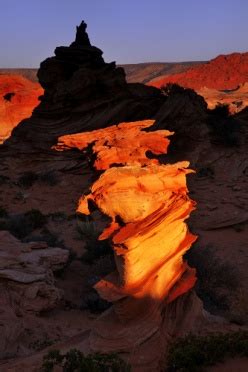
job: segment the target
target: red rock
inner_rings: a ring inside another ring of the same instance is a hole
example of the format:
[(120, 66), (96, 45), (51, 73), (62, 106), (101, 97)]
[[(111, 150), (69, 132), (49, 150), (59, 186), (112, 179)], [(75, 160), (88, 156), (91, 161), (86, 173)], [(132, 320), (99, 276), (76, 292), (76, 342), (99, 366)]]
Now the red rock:
[(39, 102), (38, 97), (43, 94), (43, 90), (39, 84), (31, 81), (19, 75), (0, 75), (0, 144), (9, 137), (14, 127), (18, 125), (23, 119), (31, 116), (33, 109), (37, 106)]
[(248, 81), (248, 52), (246, 53), (235, 53), (227, 55), (221, 55), (210, 61), (204, 64), (191, 68), (185, 72), (162, 77), (150, 82), (147, 84), (155, 87), (161, 87), (169, 83), (176, 83), (187, 88), (191, 88), (197, 90), (205, 87), (213, 89), (221, 90), (234, 89)]
[[(82, 197), (79, 202), (78, 212), (90, 215), (88, 202), (93, 201), (100, 211), (112, 219), (111, 224), (104, 230), (99, 239), (110, 239), (116, 263), (116, 271), (99, 281), (94, 287), (103, 299), (113, 302), (113, 306), (98, 319), (90, 337), (91, 348), (96, 351), (107, 352), (130, 351), (134, 344), (141, 345), (162, 328), (161, 308), (189, 291), (195, 284), (195, 270), (189, 267), (182, 257), (197, 238), (189, 232), (185, 222), (196, 204), (187, 196), (186, 175), (192, 171), (188, 169), (189, 163), (185, 161), (174, 164), (162, 165), (157, 160), (146, 157), (146, 152), (149, 148), (155, 154), (166, 153), (169, 141), (166, 137), (172, 133), (165, 130), (146, 132), (141, 130), (151, 127), (154, 121), (147, 121), (124, 123), (104, 129), (60, 137), (57, 149), (62, 150), (72, 148), (83, 150), (94, 141), (93, 151), (97, 156), (94, 167), (106, 170), (91, 187), (91, 193)], [(115, 163), (125, 165), (110, 168)]]

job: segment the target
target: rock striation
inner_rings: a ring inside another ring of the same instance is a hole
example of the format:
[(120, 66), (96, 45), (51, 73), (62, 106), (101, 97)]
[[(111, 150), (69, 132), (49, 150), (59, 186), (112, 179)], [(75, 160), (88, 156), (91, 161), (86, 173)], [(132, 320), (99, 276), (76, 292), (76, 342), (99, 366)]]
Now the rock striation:
[[(89, 205), (93, 204), (112, 220), (99, 237), (101, 241), (109, 238), (114, 254), (117, 270), (98, 282), (94, 287), (103, 299), (113, 303), (113, 306), (97, 319), (90, 338), (91, 348), (96, 351), (113, 352), (130, 352), (133, 348), (138, 347), (151, 338), (157, 337), (163, 326), (163, 310), (170, 303), (189, 291), (196, 284), (195, 270), (189, 267), (182, 257), (196, 239), (189, 231), (185, 221), (195, 207), (195, 203), (187, 196), (186, 175), (192, 172), (187, 161), (165, 165), (159, 164), (158, 160), (145, 157), (148, 149), (157, 154), (167, 153), (169, 131), (163, 130), (152, 132), (141, 131), (152, 125), (154, 121), (143, 121), (141, 122), (123, 123), (102, 130), (59, 138), (58, 150), (77, 147), (82, 152), (90, 143), (94, 142), (93, 150), (96, 154), (95, 168), (99, 170), (106, 170), (91, 187), (91, 192), (79, 200), (78, 212), (89, 215), (90, 211)], [(124, 164), (124, 166), (110, 166), (114, 164)]]
[(147, 132), (143, 130), (150, 127), (154, 124), (154, 120), (145, 120), (140, 122), (133, 122), (123, 123), (103, 129), (71, 135), (63, 136), (58, 139), (58, 143), (55, 147), (56, 150), (63, 151), (67, 149), (76, 148), (82, 151), (92, 144), (92, 152), (96, 155), (96, 159), (94, 163), (94, 167), (99, 170), (107, 170), (111, 165), (116, 164), (126, 165), (127, 164), (135, 164), (146, 165), (150, 163), (158, 164), (158, 159), (148, 159), (145, 152), (149, 151), (156, 155), (165, 153), (169, 144), (167, 137), (174, 133), (166, 130), (162, 130), (154, 132)]
[(149, 85), (160, 87), (169, 83), (175, 83), (187, 88), (198, 90), (205, 87), (210, 89), (225, 90), (236, 89), (241, 84), (248, 82), (248, 52), (244, 53), (234, 53), (227, 55), (221, 55), (204, 64), (199, 65), (191, 68), (185, 72), (162, 77), (161, 75), (159, 78), (149, 82)]
[(102, 56), (102, 51), (90, 43), (86, 30), (86, 25), (83, 21), (77, 28), (75, 41), (69, 46), (63, 46), (55, 48), (55, 56), (47, 59), (41, 63), (38, 73), (38, 78), (44, 92), (40, 105), (36, 108), (31, 118), (20, 123), (13, 133), (11, 138), (5, 146), (9, 149), (14, 148), (19, 153), (23, 152), (50, 151), (51, 146), (55, 144), (58, 137), (67, 134), (107, 127), (111, 123), (116, 124), (120, 122), (152, 118), (165, 99), (158, 89), (140, 84), (127, 84), (123, 68), (116, 67), (115, 62), (106, 63)]
[(34, 108), (39, 104), (39, 96), (43, 95), (43, 90), (38, 83), (33, 82), (19, 75), (0, 75), (0, 144), (4, 142), (11, 134), (12, 130), (25, 118), (30, 117)]
[(63, 297), (63, 292), (56, 287), (53, 272), (57, 271), (63, 268), (67, 262), (69, 253), (67, 250), (59, 248), (49, 248), (45, 242), (37, 242), (23, 243), (14, 237), (7, 231), (0, 231), (0, 302), (1, 324), (0, 353), (0, 358), (5, 358), (16, 352), (18, 344), (18, 340), (21, 336), (23, 331), (22, 319), (28, 314), (38, 314), (57, 307)]

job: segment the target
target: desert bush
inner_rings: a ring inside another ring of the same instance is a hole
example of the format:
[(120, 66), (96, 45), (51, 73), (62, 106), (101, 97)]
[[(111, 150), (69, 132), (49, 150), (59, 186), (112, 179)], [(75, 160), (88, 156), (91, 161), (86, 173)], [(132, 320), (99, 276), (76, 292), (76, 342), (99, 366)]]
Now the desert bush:
[(19, 186), (27, 189), (31, 187), (36, 182), (38, 182), (46, 184), (50, 186), (54, 186), (58, 184), (59, 183), (59, 179), (55, 172), (54, 171), (50, 171), (44, 172), (39, 174), (32, 171), (26, 171), (28, 172), (24, 172), (22, 176), (20, 176), (17, 182)]
[(37, 209), (33, 209), (29, 211), (28, 211), (24, 214), (24, 218), (25, 218), (27, 224), (29, 224), (33, 231), (34, 229), (43, 227), (47, 222), (47, 217), (38, 210)]
[(50, 186), (54, 186), (58, 184), (59, 183), (59, 179), (57, 175), (54, 171), (46, 171), (48, 172), (41, 173), (38, 178), (39, 181)]
[(98, 258), (108, 254), (112, 254), (112, 251), (109, 242), (105, 240), (100, 242), (98, 239), (100, 232), (95, 222), (89, 219), (85, 219), (84, 221), (78, 219), (77, 224), (77, 230), (80, 238), (86, 242), (85, 248), (87, 252), (82, 256), (82, 260), (92, 264)]
[(209, 111), (208, 120), (208, 124), (210, 128), (215, 141), (220, 142), (226, 145), (233, 146), (238, 146), (240, 143), (239, 122), (231, 114), (230, 116), (228, 105), (219, 105), (214, 109)]
[(123, 361), (117, 354), (102, 354), (96, 353), (85, 356), (82, 352), (76, 349), (72, 349), (65, 354), (61, 354), (59, 350), (53, 350), (46, 354), (43, 359), (42, 370), (44, 372), (52, 372), (55, 366), (60, 366), (63, 372), (126, 372), (130, 372), (130, 366)]
[(29, 235), (32, 231), (45, 225), (47, 221), (46, 216), (42, 214), (39, 210), (33, 209), (23, 214), (13, 215), (6, 215), (4, 220), (0, 224), (0, 230), (7, 230), (18, 239), (22, 239)]
[(68, 220), (68, 219), (65, 213), (63, 212), (53, 212), (55, 213), (51, 213), (46, 216), (50, 218), (54, 221), (59, 222), (63, 221)]
[(0, 185), (6, 184), (9, 180), (9, 177), (2, 175), (0, 175)]
[(204, 367), (212, 365), (222, 361), (226, 358), (239, 356), (244, 357), (248, 357), (248, 331), (236, 331), (238, 332), (220, 333), (215, 333), (204, 336), (199, 336), (189, 335), (183, 338), (177, 340), (170, 345), (167, 360), (167, 367), (166, 371), (171, 372), (175, 371), (188, 372), (200, 372)]
[(29, 188), (38, 180), (38, 176), (35, 172), (31, 171), (26, 171), (28, 172), (24, 172), (22, 176), (18, 178), (17, 184), (21, 187), (25, 188)]
[(230, 317), (229, 315), (230, 321), (231, 321), (237, 324), (242, 325), (247, 324), (248, 322), (248, 293), (247, 288), (239, 288), (237, 292), (236, 292), (231, 304), (230, 309)]
[(45, 241), (49, 247), (58, 247), (65, 248), (63, 240), (56, 234), (55, 233), (50, 231), (48, 228), (44, 227), (41, 231), (39, 236), (34, 236), (29, 238), (29, 241)]
[(230, 306), (230, 293), (231, 291), (235, 292), (239, 285), (238, 277), (236, 269), (228, 263), (222, 261), (216, 256), (214, 247), (210, 245), (202, 247), (197, 243), (185, 256), (190, 266), (196, 268), (197, 276), (198, 279), (196, 285), (196, 289), (197, 293), (204, 303), (211, 311), (218, 310), (228, 310)]
[(8, 213), (6, 209), (5, 208), (0, 206), (0, 218), (7, 218), (8, 217)]

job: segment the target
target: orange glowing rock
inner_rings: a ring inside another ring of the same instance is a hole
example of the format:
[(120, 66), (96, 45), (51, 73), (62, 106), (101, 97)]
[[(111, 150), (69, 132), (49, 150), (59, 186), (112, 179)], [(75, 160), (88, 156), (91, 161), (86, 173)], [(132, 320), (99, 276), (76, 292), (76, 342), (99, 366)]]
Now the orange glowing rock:
[(38, 97), (43, 94), (43, 90), (39, 84), (31, 81), (21, 76), (17, 75), (0, 75), (0, 144), (10, 136), (12, 131), (23, 119), (31, 116), (33, 109), (37, 106), (39, 102)]
[(95, 168), (99, 170), (108, 169), (111, 164), (136, 164), (145, 165), (151, 163), (158, 163), (157, 159), (148, 159), (145, 152), (150, 151), (156, 155), (166, 153), (170, 141), (166, 138), (174, 133), (165, 130), (161, 130), (154, 132), (145, 132), (144, 129), (150, 127), (154, 124), (154, 120), (146, 120), (136, 122), (123, 123), (102, 129), (71, 135), (66, 135), (58, 138), (58, 143), (55, 147), (57, 150), (62, 151), (66, 149), (75, 148), (82, 150), (88, 147), (88, 145), (93, 144), (92, 150), (96, 154), (97, 158), (94, 164)]
[[(191, 289), (196, 281), (194, 269), (190, 269), (182, 257), (197, 238), (189, 232), (185, 221), (195, 207), (195, 203), (187, 195), (186, 175), (194, 171), (188, 169), (189, 162), (185, 161), (161, 166), (156, 159), (147, 159), (146, 153), (148, 149), (156, 154), (166, 152), (170, 141), (165, 137), (173, 133), (167, 131), (145, 132), (141, 130), (152, 125), (153, 120), (139, 122), (124, 123), (104, 129), (61, 137), (56, 148), (60, 150), (73, 147), (83, 150), (94, 141), (93, 151), (98, 155), (94, 166), (98, 169), (107, 169), (91, 187), (91, 193), (82, 197), (79, 202), (78, 211), (84, 214), (90, 214), (88, 203), (92, 201), (103, 213), (112, 219), (111, 224), (104, 230), (99, 239), (110, 239), (116, 263), (116, 271), (98, 282), (94, 287), (103, 299), (113, 302), (113, 306), (99, 317), (91, 334), (90, 341), (92, 349), (105, 352), (130, 350), (135, 345), (139, 345), (149, 338), (159, 330), (162, 320), (161, 309), (167, 304)], [(108, 168), (113, 163), (125, 164), (124, 166)]]

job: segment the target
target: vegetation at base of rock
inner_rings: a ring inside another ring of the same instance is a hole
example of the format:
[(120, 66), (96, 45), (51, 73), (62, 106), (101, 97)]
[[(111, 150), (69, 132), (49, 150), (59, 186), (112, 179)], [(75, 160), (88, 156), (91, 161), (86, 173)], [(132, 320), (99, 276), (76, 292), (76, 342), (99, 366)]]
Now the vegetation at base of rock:
[(58, 177), (54, 171), (50, 171), (44, 172), (39, 174), (32, 171), (26, 171), (28, 172), (24, 172), (22, 176), (20, 176), (17, 182), (19, 186), (24, 188), (27, 189), (33, 186), (33, 184), (37, 182), (45, 184), (50, 186), (54, 186), (58, 184), (60, 182), (59, 181)]
[(52, 372), (55, 366), (60, 366), (64, 372), (127, 372), (131, 371), (130, 366), (126, 363), (116, 354), (100, 354), (96, 353), (85, 356), (82, 352), (76, 349), (72, 349), (65, 354), (61, 354), (59, 350), (53, 350), (49, 352), (43, 357), (42, 372)]
[(216, 310), (221, 310), (225, 311), (229, 309), (230, 305), (230, 294), (231, 292), (235, 293), (239, 286), (238, 275), (236, 270), (230, 263), (221, 261), (216, 255), (214, 247), (210, 245), (202, 247), (197, 243), (185, 256), (190, 266), (196, 268), (197, 274), (196, 292), (203, 301), (207, 308), (212, 312)]
[(41, 230), (39, 235), (32, 235), (22, 240), (25, 242), (46, 242), (49, 247), (58, 247), (65, 248), (63, 240), (59, 238), (59, 235), (52, 232), (46, 227), (44, 226), (45, 227)]
[(19, 239), (23, 239), (34, 230), (42, 227), (46, 224), (47, 220), (46, 216), (42, 214), (39, 210), (33, 209), (23, 214), (13, 215), (9, 215), (5, 216), (5, 219), (1, 221), (0, 226), (0, 230), (6, 230), (10, 232), (14, 236)]
[(214, 141), (216, 141), (226, 145), (233, 146), (239, 146), (240, 144), (239, 122), (231, 115), (230, 116), (228, 105), (223, 105), (219, 104), (214, 110), (209, 110), (208, 123), (210, 129), (212, 133)]
[(210, 334), (206, 336), (199, 336), (189, 335), (183, 338), (177, 340), (170, 345), (167, 361), (167, 372), (172, 372), (176, 371), (185, 372), (200, 372), (204, 367), (212, 365), (222, 361), (227, 358), (240, 357), (248, 357), (248, 331), (238, 331), (236, 332), (230, 332), (225, 334), (219, 333)]
[(0, 218), (4, 218), (8, 217), (8, 213), (6, 209), (5, 208), (0, 206)]
[(28, 172), (24, 172), (22, 176), (21, 175), (17, 182), (19, 186), (23, 187), (24, 188), (29, 188), (38, 180), (38, 176), (35, 172), (31, 171), (26, 171)]
[(77, 229), (80, 239), (84, 240), (86, 243), (85, 247), (86, 251), (84, 255), (82, 256), (82, 260), (89, 263), (93, 263), (98, 258), (112, 253), (110, 245), (107, 240), (101, 241), (98, 240), (98, 236), (101, 234), (95, 222), (88, 219), (84, 221), (78, 219), (77, 225)]

